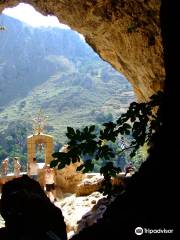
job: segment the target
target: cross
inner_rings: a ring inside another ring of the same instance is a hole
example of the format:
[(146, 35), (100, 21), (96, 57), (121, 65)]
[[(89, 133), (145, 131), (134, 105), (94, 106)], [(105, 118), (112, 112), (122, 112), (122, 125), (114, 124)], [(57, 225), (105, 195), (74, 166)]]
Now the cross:
[(34, 134), (41, 134), (43, 132), (45, 123), (47, 119), (47, 116), (45, 116), (42, 110), (43, 109), (40, 109), (36, 116), (33, 118), (33, 126)]

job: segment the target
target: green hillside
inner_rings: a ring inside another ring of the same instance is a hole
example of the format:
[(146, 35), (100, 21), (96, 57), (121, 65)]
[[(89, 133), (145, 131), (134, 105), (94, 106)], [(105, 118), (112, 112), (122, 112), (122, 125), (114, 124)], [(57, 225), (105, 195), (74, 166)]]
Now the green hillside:
[(107, 63), (101, 60), (85, 42), (74, 31), (55, 28), (33, 28), (9, 17), (1, 15), (6, 26), (6, 30), (0, 40), (0, 90), (2, 94), (0, 96), (0, 159), (8, 155), (20, 154), (26, 152), (26, 136), (32, 132), (32, 119), (41, 108), (48, 117), (45, 132), (54, 136), (57, 143), (63, 144), (66, 141), (65, 134), (67, 126), (78, 128), (91, 124), (98, 124), (108, 120), (115, 118), (127, 108), (130, 102), (134, 101), (134, 95), (131, 86), (123, 76), (117, 72)]

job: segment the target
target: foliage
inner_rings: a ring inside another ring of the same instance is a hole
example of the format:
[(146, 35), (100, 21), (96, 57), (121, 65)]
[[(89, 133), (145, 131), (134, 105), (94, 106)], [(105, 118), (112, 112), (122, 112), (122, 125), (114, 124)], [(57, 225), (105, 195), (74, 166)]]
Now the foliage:
[(79, 129), (74, 129), (68, 126), (66, 135), (69, 140), (67, 144), (69, 145), (69, 149), (68, 153), (55, 152), (52, 156), (57, 159), (52, 162), (52, 166), (56, 166), (60, 169), (74, 161), (79, 160), (80, 158), (84, 159), (84, 163), (76, 169), (79, 171), (82, 169), (83, 173), (88, 172), (93, 170), (94, 166), (94, 158), (96, 162), (102, 159), (106, 161), (106, 165), (101, 167), (100, 171), (104, 176), (104, 189), (103, 187), (104, 194), (110, 193), (111, 185), (110, 180), (111, 176), (115, 176), (120, 170), (120, 168), (113, 165), (112, 159), (116, 157), (116, 153), (111, 145), (120, 139), (120, 136), (131, 135), (132, 139), (129, 146), (126, 147), (120, 151), (120, 154), (126, 151), (131, 149), (130, 156), (132, 158), (134, 157), (138, 149), (146, 144), (150, 144), (154, 133), (155, 133), (161, 124), (159, 112), (159, 107), (163, 96), (162, 92), (159, 92), (155, 95), (153, 95), (148, 103), (140, 103), (132, 102), (129, 107), (126, 113), (122, 114), (119, 119), (115, 122), (108, 122), (103, 124), (102, 128), (96, 129), (95, 125), (87, 126), (81, 130)]
[(0, 31), (4, 31), (5, 30), (5, 26), (0, 26)]
[[(28, 125), (23, 122), (22, 123), (16, 122), (11, 122), (13, 123), (9, 124), (7, 130), (2, 133), (1, 132), (0, 147), (0, 159), (3, 159), (8, 156), (10, 159), (11, 160), (15, 157), (15, 156), (20, 158), (22, 168), (22, 172), (26, 170), (26, 162), (27, 156), (26, 151), (27, 153), (26, 145), (26, 141)], [(13, 162), (14, 161), (10, 161), (9, 170), (12, 171), (13, 167)]]
[(132, 163), (135, 168), (135, 169), (139, 169), (140, 165), (141, 167), (142, 161), (143, 163), (146, 159), (148, 155), (148, 147), (146, 142), (145, 144), (138, 149), (135, 154), (135, 156), (130, 159), (130, 163), (131, 161)]

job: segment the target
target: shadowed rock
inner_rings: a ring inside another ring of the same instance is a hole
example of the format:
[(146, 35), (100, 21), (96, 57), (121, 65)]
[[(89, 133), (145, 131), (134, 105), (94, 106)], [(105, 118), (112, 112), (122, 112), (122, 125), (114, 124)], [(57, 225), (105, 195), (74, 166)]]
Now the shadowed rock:
[(44, 240), (48, 239), (65, 240), (67, 239), (66, 228), (62, 214), (61, 210), (52, 204), (40, 186), (39, 183), (31, 179), (26, 175), (8, 182), (3, 186), (2, 191), (2, 196), (1, 200), (0, 209), (1, 214), (5, 221), (5, 228), (0, 228), (0, 239), (8, 240), (15, 239), (39, 239)]

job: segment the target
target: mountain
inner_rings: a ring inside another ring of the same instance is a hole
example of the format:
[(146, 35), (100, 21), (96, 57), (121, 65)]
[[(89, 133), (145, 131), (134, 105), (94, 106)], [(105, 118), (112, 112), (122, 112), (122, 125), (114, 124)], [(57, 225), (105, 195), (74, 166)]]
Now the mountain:
[(4, 106), (11, 101), (17, 98), (21, 98), (25, 96), (36, 86), (46, 81), (51, 76), (56, 73), (57, 69), (61, 71), (66, 71), (67, 66), (69, 70), (73, 70), (74, 64), (80, 61), (88, 59), (90, 54), (90, 59), (96, 59), (95, 55), (88, 45), (83, 43), (77, 34), (72, 31), (55, 28), (33, 28), (17, 20), (2, 14), (0, 20), (5, 26), (6, 31), (1, 31), (0, 46), (1, 46), (0, 51), (0, 89), (1, 93), (5, 92), (5, 94), (1, 94), (0, 99), (0, 106)]
[(5, 31), (0, 31), (0, 135), (0, 151), (5, 148), (7, 150), (12, 132), (17, 126), (21, 125), (27, 128), (26, 134), (32, 133), (32, 119), (40, 109), (43, 109), (45, 115), (49, 115), (46, 126), (46, 133), (53, 135), (58, 142), (65, 143), (65, 134), (67, 126), (77, 127), (81, 128), (85, 125), (101, 123), (105, 121), (114, 119), (127, 109), (129, 103), (134, 100), (134, 95), (131, 86), (122, 74), (115, 71), (110, 65), (99, 58), (80, 36), (79, 34), (71, 30), (56, 28), (34, 28), (17, 20), (2, 14), (0, 20), (5, 27)]

